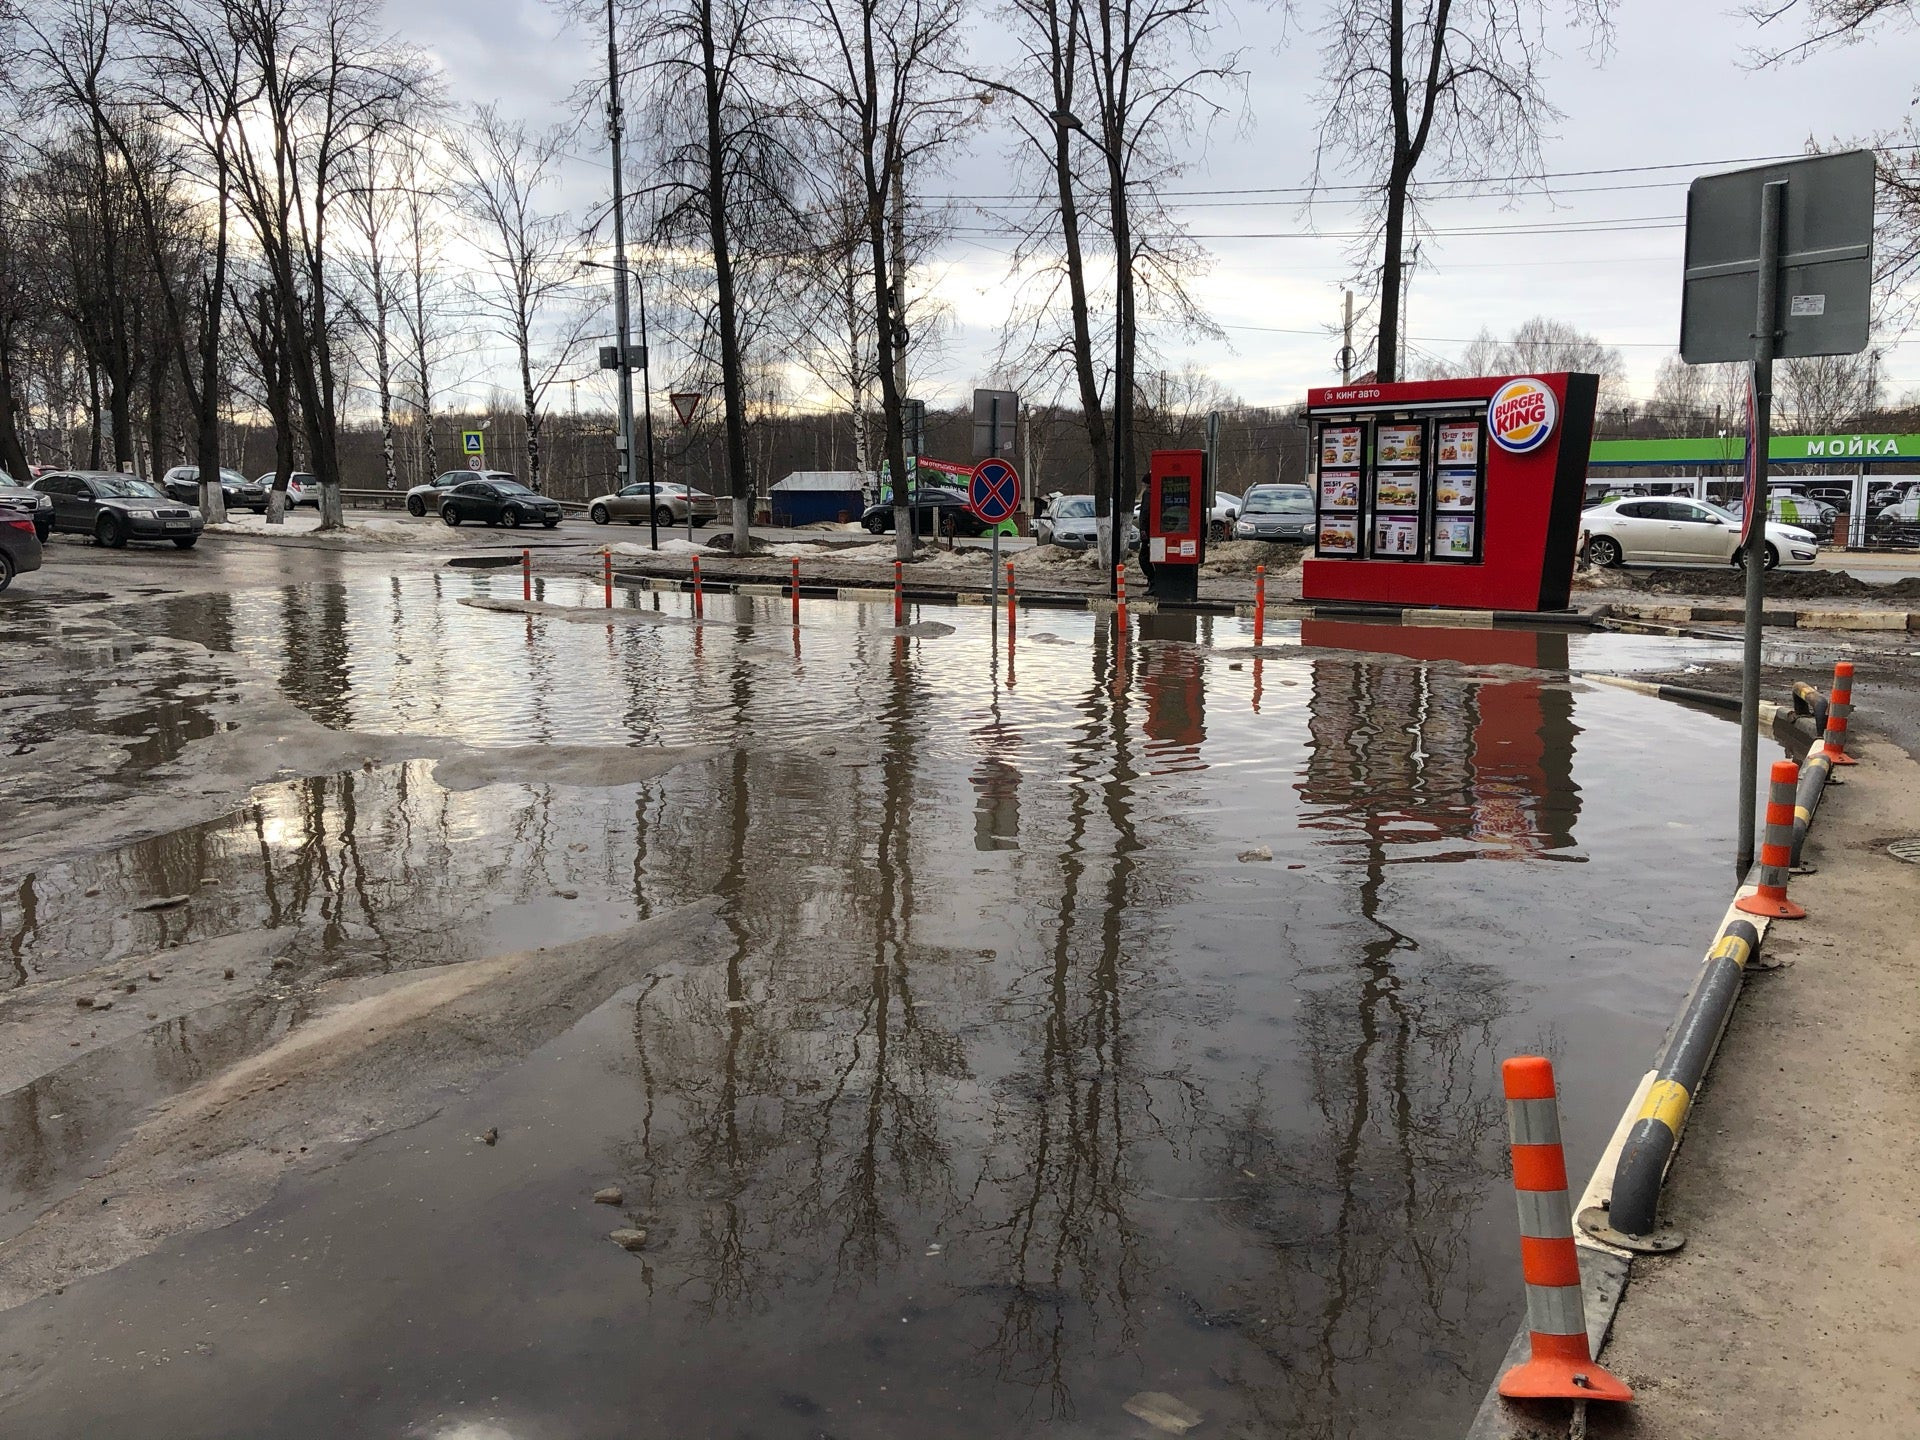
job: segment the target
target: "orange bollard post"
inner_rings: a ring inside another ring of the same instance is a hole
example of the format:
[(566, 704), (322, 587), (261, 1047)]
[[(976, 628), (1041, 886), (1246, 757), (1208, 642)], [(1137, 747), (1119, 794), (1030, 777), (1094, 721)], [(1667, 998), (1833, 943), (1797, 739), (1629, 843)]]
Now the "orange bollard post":
[(1851, 695), (1854, 666), (1852, 662), (1840, 661), (1835, 664), (1833, 681), (1829, 697), (1827, 726), (1822, 738), (1823, 748), (1832, 764), (1844, 766), (1856, 765), (1858, 761), (1845, 753), (1845, 748), (1850, 716), (1852, 712)]
[(1115, 566), (1116, 576), (1117, 620), (1123, 631), (1127, 624), (1127, 601), (1125, 564), (1119, 564)]
[(530, 602), (532, 598), (531, 581), (531, 560), (530, 549), (523, 549), (522, 556), (523, 584), (523, 600)]
[(902, 562), (896, 559), (893, 563), (894, 577), (894, 623), (897, 628), (904, 624), (904, 599)]
[(1254, 608), (1253, 642), (1256, 647), (1263, 644), (1266, 579), (1265, 565), (1256, 565), (1256, 590)]
[(1014, 562), (1008, 559), (1005, 563), (1006, 579), (1007, 615), (1010, 632), (1016, 618), (1016, 596)]
[(797, 625), (799, 620), (800, 585), (799, 574), (799, 559), (795, 557), (791, 559), (790, 580), (791, 608), (793, 624)]
[(1552, 1064), (1541, 1056), (1522, 1056), (1504, 1060), (1502, 1067), (1518, 1213), (1532, 1357), (1500, 1377), (1498, 1392), (1506, 1397), (1631, 1401), (1631, 1388), (1592, 1360), (1570, 1207)]
[(703, 616), (703, 595), (700, 557), (696, 554), (692, 559), (692, 580), (693, 610), (695, 617)]
[(1735, 899), (1734, 908), (1745, 913), (1780, 919), (1805, 918), (1805, 910), (1787, 898), (1787, 884), (1792, 862), (1791, 857), (1799, 767), (1791, 760), (1774, 761), (1770, 773), (1770, 784), (1763, 841), (1760, 849), (1758, 886), (1755, 893)]
[(609, 609), (613, 608), (613, 581), (610, 549), (603, 549), (603, 567), (605, 607)]

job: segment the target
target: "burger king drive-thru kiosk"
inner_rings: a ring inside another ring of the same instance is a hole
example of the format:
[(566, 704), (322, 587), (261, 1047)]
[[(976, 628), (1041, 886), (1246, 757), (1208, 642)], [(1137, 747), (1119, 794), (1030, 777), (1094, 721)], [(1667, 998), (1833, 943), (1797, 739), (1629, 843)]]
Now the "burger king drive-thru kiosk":
[(1595, 411), (1597, 376), (1576, 373), (1317, 388), (1309, 392), (1310, 464), (1316, 511), (1315, 551), (1303, 564), (1303, 599), (1514, 611), (1562, 611), (1568, 603)]

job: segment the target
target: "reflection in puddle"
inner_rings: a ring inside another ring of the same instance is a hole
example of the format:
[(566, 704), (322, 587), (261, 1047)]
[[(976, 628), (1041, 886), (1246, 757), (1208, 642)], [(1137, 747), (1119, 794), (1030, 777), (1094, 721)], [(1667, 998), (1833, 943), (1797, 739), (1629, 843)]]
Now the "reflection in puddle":
[[(1564, 672), (1597, 642), (1524, 632), (1450, 632), (1311, 622), (1251, 663), (1214, 650), (1245, 633), (1224, 621), (1158, 619), (1120, 646), (1107, 619), (1048, 617), (1059, 640), (1016, 658), (990, 617), (958, 613), (955, 635), (893, 635), (883, 610), (803, 606), (804, 658), (785, 647), (784, 603), (710, 599), (708, 626), (595, 628), (455, 606), (481, 580), (440, 578), (175, 603), (164, 624), (216, 649), (253, 657), (281, 690), (328, 724), (443, 731), (474, 740), (726, 741), (732, 749), (635, 786), (441, 788), (423, 763), (263, 787), (237, 815), (10, 882), (3, 922), (17, 983), (168, 945), (256, 932), (292, 958), (285, 997), (203, 1020), (192, 1038), (141, 1036), (9, 1098), (9, 1187), (42, 1194), (101, 1151), (117, 1106), (196, 1077), (290, 1024), (301, 978), (438, 964), (605, 931), (717, 893), (729, 939), (718, 964), (663, 967), (443, 1119), (294, 1185), (268, 1215), (76, 1289), (58, 1304), (131, 1318), (84, 1355), (49, 1363), (20, 1401), (22, 1422), (58, 1411), (85, 1428), (143, 1412), (155, 1437), (283, 1428), (400, 1433), (427, 1415), (576, 1435), (666, 1434), (1111, 1434), (1127, 1395), (1164, 1388), (1206, 1413), (1211, 1433), (1457, 1435), (1518, 1316), (1495, 1061), (1539, 1045), (1560, 1061), (1574, 1152), (1592, 1157), (1694, 965), (1722, 881), (1719, 832), (1644, 827), (1647, 810), (1714, 815), (1731, 728), (1615, 691), (1574, 694)], [(613, 1178), (652, 1237), (643, 1257), (613, 1250), (584, 1195)], [(189, 1379), (158, 1369), (85, 1383), (133, 1351), (212, 1346)], [(251, 1339), (260, 1294), (294, 1301), (305, 1341), (287, 1348)], [(1605, 917), (1627, 889), (1650, 941), (1625, 954)], [(1648, 724), (1689, 763), (1649, 772)], [(193, 897), (159, 915), (132, 908), (157, 893)], [(507, 1138), (479, 1153), (466, 1140), (483, 1123)]]

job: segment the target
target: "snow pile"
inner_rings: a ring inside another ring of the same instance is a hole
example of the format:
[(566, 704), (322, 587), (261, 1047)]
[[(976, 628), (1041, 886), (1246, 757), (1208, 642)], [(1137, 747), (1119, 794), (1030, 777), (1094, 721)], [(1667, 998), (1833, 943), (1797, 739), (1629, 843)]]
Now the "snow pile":
[(644, 544), (628, 542), (617, 542), (609, 547), (614, 554), (638, 558), (650, 558), (668, 556), (685, 557), (695, 555), (711, 558), (716, 552), (706, 545), (677, 536), (670, 537), (662, 534), (657, 551)]
[(1223, 574), (1251, 574), (1256, 566), (1264, 564), (1269, 574), (1299, 565), (1308, 548), (1302, 545), (1248, 540), (1212, 542), (1207, 547), (1204, 571)]

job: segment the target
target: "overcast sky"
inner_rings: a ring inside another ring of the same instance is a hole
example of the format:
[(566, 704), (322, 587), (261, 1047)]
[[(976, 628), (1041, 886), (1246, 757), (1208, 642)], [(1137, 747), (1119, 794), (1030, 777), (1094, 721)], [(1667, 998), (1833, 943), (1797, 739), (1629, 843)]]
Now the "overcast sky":
[[(1546, 169), (1560, 175), (1553, 198), (1442, 200), (1429, 213), (1437, 230), (1533, 228), (1528, 234), (1443, 234), (1425, 247), (1411, 289), (1409, 330), (1416, 357), (1454, 358), (1484, 326), (1502, 334), (1535, 313), (1567, 320), (1621, 349), (1634, 395), (1650, 394), (1655, 368), (1677, 343), (1684, 192), (1692, 175), (1890, 128), (1903, 120), (1913, 94), (1920, 39), (1893, 31), (1790, 67), (1761, 71), (1748, 62), (1758, 33), (1717, 4), (1678, 0), (1622, 0), (1612, 55), (1598, 67), (1571, 36), (1551, 65), (1552, 97), (1564, 115), (1545, 144)], [(1322, 201), (1308, 215), (1285, 193), (1185, 200), (1181, 213), (1213, 258), (1193, 292), (1225, 331), (1226, 341), (1162, 348), (1169, 363), (1191, 360), (1249, 403), (1287, 404), (1338, 375), (1332, 370), (1341, 288), (1352, 272), (1343, 241), (1315, 236), (1354, 228), (1353, 211)], [(1242, 3), (1219, 32), (1223, 47), (1240, 47), (1248, 80), (1245, 126), (1228, 122), (1197, 138), (1182, 190), (1283, 190), (1309, 180), (1315, 136), (1319, 4), (1302, 0), (1290, 25), (1276, 8)], [(388, 0), (394, 27), (437, 57), (457, 98), (495, 100), (542, 123), (565, 117), (572, 87), (604, 64), (604, 41), (569, 27), (541, 0)], [(929, 278), (954, 313), (940, 374), (921, 387), (930, 399), (958, 399), (983, 378), (1006, 305), (1006, 250), (989, 217), (972, 212)], [(971, 136), (939, 184), (955, 195), (1006, 194), (1008, 140), (987, 130)], [(1920, 343), (1889, 345), (1881, 369), (1892, 396), (1920, 390)], [(606, 193), (589, 130), (568, 179), (581, 203)], [(985, 64), (989, 29), (976, 25), (972, 41)], [(1490, 156), (1488, 173), (1509, 172), (1510, 160)]]

